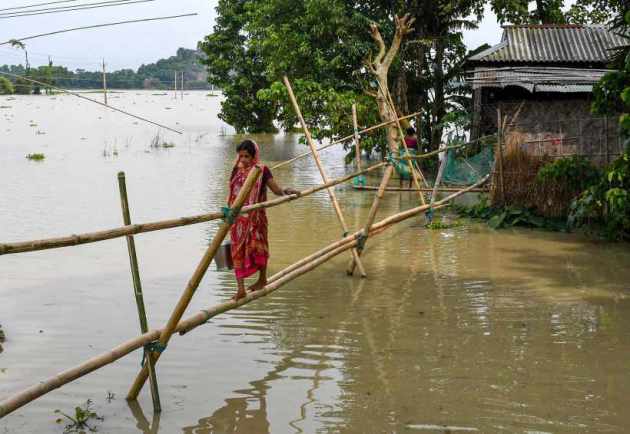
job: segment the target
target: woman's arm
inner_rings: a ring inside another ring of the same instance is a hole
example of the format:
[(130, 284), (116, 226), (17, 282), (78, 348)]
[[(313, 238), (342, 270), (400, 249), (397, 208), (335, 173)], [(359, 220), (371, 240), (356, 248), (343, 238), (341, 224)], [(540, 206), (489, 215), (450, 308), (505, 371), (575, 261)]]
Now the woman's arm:
[(282, 189), (276, 182), (273, 178), (271, 178), (267, 181), (267, 185), (272, 191), (275, 195), (280, 196), (288, 195), (293, 194), (299, 194), (299, 191), (295, 190), (296, 189), (288, 188)]

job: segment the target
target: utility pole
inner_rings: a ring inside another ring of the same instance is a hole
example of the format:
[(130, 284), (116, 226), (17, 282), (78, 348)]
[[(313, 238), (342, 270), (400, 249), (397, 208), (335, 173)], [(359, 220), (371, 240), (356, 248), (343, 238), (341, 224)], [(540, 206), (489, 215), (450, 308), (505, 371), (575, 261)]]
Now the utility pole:
[(108, 105), (107, 89), (106, 72), (106, 65), (104, 60), (103, 58), (102, 67), (102, 76), (103, 84), (104, 104)]
[(174, 74), (174, 98), (177, 99), (177, 71), (175, 71)]
[(181, 79), (180, 83), (181, 91), (181, 98), (183, 101), (184, 95), (184, 73), (182, 70), (181, 75)]

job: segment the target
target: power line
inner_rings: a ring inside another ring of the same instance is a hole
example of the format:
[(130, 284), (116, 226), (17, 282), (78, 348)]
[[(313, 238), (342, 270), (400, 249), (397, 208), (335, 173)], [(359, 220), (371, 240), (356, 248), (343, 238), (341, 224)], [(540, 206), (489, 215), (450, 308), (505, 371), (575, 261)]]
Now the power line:
[(20, 75), (0, 71), (1, 75), (9, 76), (15, 78), (20, 78), (25, 80), (39, 85), (57, 90), (61, 92), (66, 93), (97, 104), (105, 107), (112, 110), (122, 113), (126, 115), (160, 127), (179, 134), (183, 134), (182, 132), (155, 122), (148, 119), (105, 104), (96, 100), (86, 97), (78, 93), (74, 92), (61, 88), (36, 80)]
[(121, 0), (115, 0), (118, 2), (114, 4), (107, 4), (96, 6), (89, 6), (85, 7), (83, 6), (50, 11), (29, 13), (24, 13), (9, 15), (0, 16), (0, 19), (5, 19), (30, 16), (50, 14), (65, 12), (78, 11), (103, 8), (116, 6), (120, 6), (138, 3), (152, 2), (156, 0), (141, 0), (129, 1), (121, 2)]
[(24, 14), (38, 12), (60, 10), (67, 9), (77, 7), (81, 7), (97, 5), (112, 3), (118, 3), (130, 1), (131, 0), (109, 0), (107, 1), (103, 1), (95, 3), (85, 3), (78, 5), (71, 5), (51, 7), (44, 8), (38, 9), (32, 9), (23, 11), (5, 12), (0, 11), (0, 15), (7, 15)]
[(42, 3), (34, 4), (22, 6), (12, 7), (0, 9), (0, 11), (15, 10), (24, 9), (41, 6), (56, 4), (67, 3), (74, 3), (81, 0), (59, 0), (61, 1), (57, 1)]
[(47, 36), (81, 30), (97, 28), (133, 23), (145, 22), (162, 20), (193, 16), (197, 16), (199, 13), (191, 13), (179, 15), (142, 19), (125, 21), (103, 24), (79, 27), (67, 29), (51, 32), (34, 35), (20, 38), (15, 38), (4, 42), (0, 42), (0, 46), (10, 44), (14, 41), (23, 41), (42, 37)]

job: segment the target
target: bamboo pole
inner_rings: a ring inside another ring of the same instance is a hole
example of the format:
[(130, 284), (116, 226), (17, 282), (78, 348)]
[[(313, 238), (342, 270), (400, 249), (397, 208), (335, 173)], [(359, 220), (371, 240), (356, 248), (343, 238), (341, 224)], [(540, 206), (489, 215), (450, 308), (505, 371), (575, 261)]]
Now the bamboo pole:
[(503, 133), (502, 116), (500, 104), (497, 108), (497, 125), (498, 129), (497, 142), (497, 148), (499, 164), (498, 163), (499, 179), (499, 189), (501, 197), (501, 202), (503, 206), (505, 198), (504, 187), (503, 161)]
[[(219, 219), (223, 217), (222, 212), (214, 212), (197, 215), (166, 220), (132, 225), (100, 231), (55, 238), (0, 244), (0, 255), (22, 253), (26, 252), (73, 246), (101, 241), (131, 235), (167, 229), (201, 223)], [(298, 194), (287, 195), (267, 201), (244, 207), (240, 211), (244, 213), (258, 209), (274, 207), (315, 193), (336, 185), (349, 181), (353, 178), (370, 172), (386, 165), (388, 163), (382, 162), (371, 166), (359, 172), (353, 173), (302, 191)]]
[(352, 104), (352, 115), (354, 135), (355, 154), (357, 170), (361, 170), (361, 159), (360, 142), (360, 138), (358, 130), (358, 126), (357, 111), (356, 104)]
[[(139, 319), (141, 332), (148, 333), (148, 324), (144, 301), (134, 238), (131, 234), (126, 237), (133, 284)], [(146, 345), (144, 348), (144, 356), (143, 360), (148, 361), (150, 386), (154, 412), (161, 413), (161, 406), (156, 372), (152, 359), (147, 357), (149, 353), (149, 349)], [(118, 179), (123, 219), (126, 226), (131, 224), (130, 210), (127, 193), (125, 176), (124, 172), (118, 172)]]
[(438, 189), (442, 179), (447, 160), (447, 151), (445, 149), (442, 161), (440, 162), (440, 166), (438, 170), (438, 173), (435, 180), (433, 190), (432, 189), (430, 204), (433, 205), (438, 192)]
[[(291, 159), (282, 162), (275, 165), (270, 168), (273, 170), (285, 166), (294, 162), (298, 160), (313, 155), (310, 151), (299, 155)], [(317, 148), (318, 152), (324, 150), (337, 144), (343, 143), (354, 138), (354, 132), (353, 134), (343, 137), (334, 141), (330, 143)], [(364, 129), (359, 131), (359, 136), (364, 134), (383, 127), (396, 122), (396, 120), (391, 120)], [(418, 114), (419, 113), (416, 113), (409, 115), (398, 118), (402, 120), (410, 118)]]
[[(284, 75), (283, 80), (287, 90), (294, 109), (306, 136), (307, 142), (312, 152), (313, 156), (321, 176), (324, 183), (328, 182), (328, 178), (309, 130), (303, 117), (298, 103), (290, 83), (288, 77)], [(339, 221), (345, 236), (348, 231), (348, 227), (339, 204), (335, 193), (332, 188), (328, 188), (327, 190)], [(352, 249), (352, 254), (361, 275), (361, 277), (366, 277), (367, 275), (356, 249)]]
[[(111, 363), (140, 348), (158, 339), (163, 332), (163, 329), (151, 331), (129, 340), (117, 346), (111, 350), (94, 357), (85, 362), (38, 383), (0, 402), (0, 419), (36, 399), (72, 381)], [(323, 255), (318, 253), (311, 255), (314, 259), (298, 268), (294, 269), (291, 279), (287, 279), (290, 273), (285, 273), (280, 277), (276, 277), (283, 272), (279, 272), (268, 280), (276, 284), (273, 290), (268, 290), (271, 283), (259, 291), (252, 293), (237, 301), (230, 301), (213, 307), (198, 313), (179, 323), (174, 331), (182, 334), (206, 323), (208, 319), (226, 311), (234, 309), (272, 292), (283, 284), (314, 268), (313, 262), (317, 260), (318, 265), (333, 257), (330, 253), (338, 254), (353, 247), (356, 243), (356, 239), (362, 230), (334, 243), (334, 250), (324, 249), (327, 253)], [(370, 231), (374, 235), (398, 223), (416, 215), (428, 209), (428, 205), (424, 205), (391, 216), (373, 225)], [(445, 206), (454, 198), (474, 188), (478, 187), (488, 180), (488, 175), (479, 182), (465, 189), (459, 191), (436, 203), (434, 209)], [(276, 283), (283, 279), (281, 284)]]
[[(414, 187), (410, 188), (400, 187), (387, 187), (384, 191), (388, 192), (418, 191)], [(458, 191), (462, 188), (465, 188), (465, 186), (458, 187), (439, 187), (437, 192), (454, 192)], [(379, 189), (379, 186), (369, 185), (367, 186), (353, 186), (354, 189), (359, 190), (373, 191)], [(488, 192), (488, 188), (476, 188), (472, 190), (467, 190), (470, 192)], [(421, 188), (421, 191), (426, 192), (431, 192), (434, 190), (431, 188)]]
[[(386, 103), (396, 119), (396, 124), (398, 131), (400, 140), (403, 147), (406, 155), (409, 155), (407, 146), (404, 140), (404, 134), (403, 134), (400, 122), (398, 119), (398, 115), (392, 100), (391, 95), (387, 89), (384, 89), (380, 82), (377, 81), (379, 86), (380, 91), (384, 98)], [(414, 167), (410, 160), (407, 160), (407, 164), (411, 175), (420, 198), (421, 203), (424, 205), (426, 203), (423, 192), (419, 190), (421, 187), (417, 178), (417, 174), (414, 170)]]
[[(365, 235), (361, 245), (359, 245), (358, 252), (359, 256), (361, 255), (365, 244), (369, 235), (369, 231), (375, 219), (379, 207), (387, 186), (395, 168), (390, 164), (386, 169), (380, 184), (379, 189), (374, 199), (365, 224), (363, 228), (363, 232)], [(352, 275), (356, 266), (354, 258), (346, 272), (350, 275)]]
[[(159, 343), (165, 347), (170, 339), (178, 323), (183, 315), (217, 251), (225, 238), (232, 224), (228, 218), (220, 227), (197, 267), (186, 288), (180, 298), (167, 323), (160, 336)], [(249, 194), (261, 172), (260, 167), (256, 166), (251, 169), (245, 182), (240, 190), (231, 207), (237, 211), (236, 216)], [(135, 400), (137, 397), (148, 376), (148, 369), (146, 363), (138, 375), (127, 396), (127, 400)], [(150, 352), (149, 355), (149, 364), (157, 362), (161, 353)]]

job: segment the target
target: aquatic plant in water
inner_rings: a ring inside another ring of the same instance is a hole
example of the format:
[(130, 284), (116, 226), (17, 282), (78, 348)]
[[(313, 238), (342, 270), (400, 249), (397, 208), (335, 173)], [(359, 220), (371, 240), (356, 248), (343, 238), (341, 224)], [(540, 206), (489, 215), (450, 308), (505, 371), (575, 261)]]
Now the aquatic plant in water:
[(45, 159), (45, 155), (42, 153), (30, 153), (32, 154), (27, 154), (26, 157), (27, 159), (35, 161), (41, 161)]
[[(95, 426), (91, 426), (88, 422), (95, 421), (101, 421), (105, 419), (92, 410), (92, 402), (89, 398), (84, 405), (75, 407), (74, 416), (71, 416), (57, 409), (54, 413), (62, 415), (70, 423), (65, 426), (64, 433), (78, 433), (82, 432), (86, 429), (92, 432), (96, 432), (97, 430)], [(64, 418), (57, 418), (56, 423), (60, 424), (64, 422)]]

